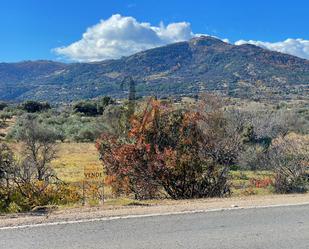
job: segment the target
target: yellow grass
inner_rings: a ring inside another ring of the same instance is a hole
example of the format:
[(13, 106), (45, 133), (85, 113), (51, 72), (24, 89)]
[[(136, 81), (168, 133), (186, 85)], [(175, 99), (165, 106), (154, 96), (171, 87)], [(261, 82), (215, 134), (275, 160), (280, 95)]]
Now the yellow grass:
[(253, 186), (249, 179), (256, 179), (261, 180), (267, 178), (271, 178), (272, 180), (274, 176), (271, 171), (252, 171), (246, 170), (248, 171), (231, 171), (231, 181), (232, 185), (231, 189), (232, 193), (232, 196), (236, 196), (257, 195), (264, 195), (271, 194), (272, 192), (272, 188), (271, 186), (258, 188), (258, 187)]
[[(60, 143), (58, 146), (58, 151), (57, 158), (52, 162), (52, 166), (59, 178), (67, 183), (82, 185), (84, 178), (84, 167), (90, 165), (96, 165), (101, 167), (102, 163), (99, 159), (99, 155), (95, 147), (94, 143)], [(273, 178), (273, 174), (269, 171), (231, 171), (232, 196), (257, 195), (264, 195), (271, 194), (273, 190), (269, 187), (263, 188), (257, 188), (250, 183), (250, 179), (254, 178), (256, 179)], [(110, 199), (112, 196), (111, 190), (109, 186), (105, 186), (105, 195), (109, 200), (106, 202), (111, 205), (121, 204), (122, 205), (131, 205), (132, 200), (124, 198)], [(11, 144), (15, 151), (19, 151), (21, 147), (17, 144)]]
[[(62, 180), (68, 183), (81, 183), (84, 178), (84, 167), (88, 165), (95, 165), (102, 166), (101, 162), (100, 162), (98, 153), (93, 143), (63, 143), (59, 144), (58, 151), (58, 158), (52, 162), (53, 167), (56, 172), (58, 177)], [(250, 184), (250, 178), (260, 179), (272, 177), (272, 173), (268, 171), (231, 171), (232, 189), (232, 196), (255, 195), (264, 195), (271, 194), (271, 188), (256, 188)], [(119, 198), (117, 199), (109, 199), (108, 204), (113, 205), (119, 204), (124, 205), (129, 205), (132, 200), (124, 198)], [(111, 197), (111, 192), (110, 188), (106, 186), (105, 190), (107, 196)]]
[(63, 143), (59, 144), (58, 151), (58, 158), (51, 163), (56, 172), (58, 177), (62, 180), (69, 183), (79, 182), (83, 180), (84, 175), (84, 166), (91, 165), (96, 165), (100, 166), (102, 165), (99, 160), (99, 156), (97, 151), (93, 143)]
[(0, 127), (0, 133), (6, 135), (7, 135), (7, 134), (11, 128), (12, 127), (13, 127), (16, 122), (16, 117), (13, 117), (13, 118), (6, 120), (5, 127)]

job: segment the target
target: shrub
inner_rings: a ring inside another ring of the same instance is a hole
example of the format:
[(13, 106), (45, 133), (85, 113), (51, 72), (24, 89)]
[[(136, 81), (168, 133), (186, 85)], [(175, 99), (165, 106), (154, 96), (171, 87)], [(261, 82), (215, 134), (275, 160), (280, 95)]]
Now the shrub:
[(7, 126), (7, 120), (12, 118), (12, 115), (10, 113), (6, 112), (2, 112), (1, 114), (0, 112), (0, 129), (1, 127), (3, 128)]
[(81, 197), (77, 188), (73, 186), (67, 185), (57, 179), (56, 175), (48, 176), (49, 178), (44, 177), (44, 180), (39, 180), (31, 174), (37, 175), (35, 173), (35, 169), (30, 167), (28, 163), (18, 164), (14, 159), (14, 155), (11, 149), (5, 144), (0, 144), (0, 212), (13, 212), (28, 211), (32, 209), (33, 207), (38, 206), (51, 205), (49, 204), (59, 205), (78, 202), (81, 198)]
[(201, 111), (174, 110), (166, 106), (161, 106), (159, 101), (151, 101), (141, 116), (132, 119), (130, 131), (126, 140), (107, 134), (103, 134), (97, 143), (106, 171), (108, 181), (116, 194), (133, 193), (137, 199), (153, 198), (157, 196), (159, 191), (163, 190), (169, 196), (174, 199), (209, 197), (219, 197), (229, 194), (228, 167), (234, 161), (236, 154), (235, 146), (239, 143), (231, 136), (227, 136), (225, 121), (220, 111), (216, 106), (207, 104)]
[(87, 116), (95, 116), (99, 114), (96, 103), (95, 103), (88, 101), (77, 102), (73, 107), (74, 111), (77, 112), (82, 113)]
[(260, 145), (248, 145), (250, 146), (245, 146), (245, 147), (241, 152), (239, 156), (238, 160), (240, 167), (241, 170), (262, 170), (269, 169), (269, 165), (267, 165), (265, 157), (266, 157), (267, 150), (262, 146)]
[(45, 111), (51, 108), (50, 104), (46, 102), (39, 102), (30, 100), (25, 102), (21, 105), (21, 107), (22, 109), (30, 113), (41, 112), (41, 111)]
[(270, 177), (266, 177), (261, 179), (251, 178), (250, 180), (250, 184), (255, 187), (258, 188), (265, 188), (269, 186), (273, 185), (273, 181)]
[(10, 212), (31, 211), (35, 206), (58, 205), (63, 205), (71, 203), (75, 203), (81, 200), (81, 196), (77, 188), (60, 182), (56, 182), (51, 184), (47, 184), (42, 181), (33, 181), (30, 183), (25, 183), (19, 182), (11, 188), (11, 197), (10, 201), (7, 206), (1, 205), (0, 201), (0, 211)]
[(29, 119), (24, 119), (23, 125), (19, 132), (17, 136), (22, 145), (23, 155), (24, 157), (22, 162), (24, 171), (23, 173), (29, 182), (33, 178), (39, 180), (43, 180), (48, 181), (50, 177), (54, 175), (54, 173), (50, 165), (51, 161), (56, 158), (57, 146), (56, 142), (58, 135), (53, 131), (45, 128), (45, 127), (38, 123), (38, 121), (32, 117), (27, 118)]
[(82, 113), (87, 116), (93, 116), (102, 115), (106, 107), (114, 103), (114, 101), (111, 97), (105, 96), (97, 100), (93, 100), (81, 101), (75, 104), (74, 104), (73, 108), (75, 112)]
[(77, 189), (71, 186), (65, 184), (61, 182), (54, 182), (56, 183), (45, 185), (47, 184), (41, 181), (36, 181), (29, 185), (25, 185), (21, 186), (23, 194), (22, 202), (27, 204), (27, 206), (24, 206), (23, 209), (31, 209), (36, 206), (52, 205), (60, 205), (77, 202), (81, 199), (80, 195)]
[(0, 209), (5, 209), (9, 207), (11, 200), (12, 194), (11, 185), (12, 185), (10, 181), (11, 175), (14, 173), (13, 170), (15, 163), (14, 156), (12, 150), (5, 144), (0, 144)]
[(85, 129), (80, 130), (75, 138), (76, 141), (81, 142), (90, 142), (95, 141), (98, 136), (97, 132), (93, 129), (87, 128), (83, 128)]
[(8, 104), (4, 102), (0, 102), (0, 109), (1, 111), (7, 107), (8, 107)]
[(309, 166), (309, 151), (308, 153), (309, 140), (295, 134), (291, 134), (284, 137), (280, 137), (274, 140), (272, 144), (268, 153), (268, 160), (270, 164), (273, 168), (275, 172), (275, 181), (274, 185), (276, 193), (283, 193), (306, 192), (308, 189), (308, 180), (306, 171)]
[(108, 106), (115, 103), (115, 102), (112, 98), (108, 96), (105, 96), (101, 98), (97, 101), (97, 110), (99, 114), (103, 114), (107, 106)]

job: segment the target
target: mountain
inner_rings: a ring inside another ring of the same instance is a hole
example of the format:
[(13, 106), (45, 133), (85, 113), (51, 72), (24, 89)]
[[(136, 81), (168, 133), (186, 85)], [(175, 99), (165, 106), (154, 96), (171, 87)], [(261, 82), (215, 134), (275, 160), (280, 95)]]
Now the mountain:
[(309, 61), (297, 57), (268, 50), (249, 44), (236, 46), (208, 36), (202, 36), (186, 42), (181, 42), (140, 52), (136, 54), (116, 60), (109, 60), (92, 63), (78, 63), (66, 64), (49, 61), (42, 61), (14, 63), (0, 63), (0, 99), (20, 101), (27, 99), (47, 100), (52, 102), (59, 101), (68, 101), (105, 95), (117, 97), (125, 96), (126, 92), (120, 89), (121, 82), (125, 76), (131, 76), (135, 79), (137, 95), (150, 95), (165, 96), (183, 94), (194, 94), (205, 91), (212, 91), (236, 97), (256, 99), (264, 98), (270, 99), (306, 98), (308, 94), (309, 72)]

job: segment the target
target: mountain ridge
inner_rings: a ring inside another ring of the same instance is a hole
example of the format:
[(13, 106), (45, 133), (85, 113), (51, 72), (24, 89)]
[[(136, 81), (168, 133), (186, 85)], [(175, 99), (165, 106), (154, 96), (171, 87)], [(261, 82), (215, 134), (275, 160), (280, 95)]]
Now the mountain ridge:
[(70, 101), (85, 98), (91, 98), (103, 95), (108, 95), (116, 97), (123, 97), (126, 93), (120, 90), (120, 84), (125, 76), (132, 76), (136, 82), (136, 87), (138, 95), (156, 95), (162, 97), (173, 95), (182, 95), (195, 94), (205, 91), (216, 92), (235, 97), (255, 99), (272, 98), (282, 99), (297, 98), (306, 98), (308, 93), (309, 73), (309, 61), (290, 55), (264, 49), (254, 45), (246, 44), (236, 46), (208, 36), (194, 38), (189, 41), (175, 43), (147, 50), (119, 59), (88, 63), (65, 63), (41, 60), (16, 63), (0, 63), (0, 99), (7, 100), (21, 101), (27, 99), (45, 100), (53, 102), (64, 101)]

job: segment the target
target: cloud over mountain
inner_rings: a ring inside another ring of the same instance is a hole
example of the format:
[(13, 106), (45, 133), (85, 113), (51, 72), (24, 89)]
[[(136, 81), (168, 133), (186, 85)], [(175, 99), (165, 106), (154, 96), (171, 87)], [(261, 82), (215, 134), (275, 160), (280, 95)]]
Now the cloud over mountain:
[(175, 42), (188, 40), (194, 36), (192, 32), (190, 23), (185, 22), (173, 23), (169, 24), (166, 26), (162, 23), (158, 26), (152, 26), (148, 23), (138, 22), (134, 17), (124, 17), (116, 13), (106, 20), (101, 20), (100, 23), (88, 28), (79, 41), (75, 42), (68, 46), (54, 49), (57, 54), (65, 57), (70, 60), (77, 61), (84, 61), (88, 62), (109, 59), (115, 59), (141, 51)]
[[(153, 48), (180, 41), (186, 41), (196, 36), (200, 36), (202, 34), (194, 34), (191, 28), (191, 24), (187, 22), (183, 22), (171, 23), (166, 26), (162, 22), (157, 26), (153, 26), (149, 23), (139, 22), (133, 17), (126, 17), (116, 14), (105, 20), (102, 20), (97, 24), (87, 29), (81, 39), (67, 46), (59, 47), (53, 50), (55, 53), (70, 61), (89, 62), (110, 59), (115, 59), (148, 49)], [(299, 39), (286, 39), (288, 40), (273, 43), (269, 42), (249, 40), (250, 41), (240, 40), (234, 43), (238, 45), (247, 43), (259, 46), (271, 50), (294, 55), (302, 58), (309, 59), (309, 40)], [(222, 40), (226, 42), (230, 42), (227, 38)]]
[(251, 44), (264, 48), (275, 51), (293, 55), (296, 56), (306, 59), (309, 59), (309, 40), (299, 39), (291, 39), (291, 38), (284, 41), (283, 41), (271, 43), (271, 42), (258, 41), (250, 40), (248, 41), (240, 40), (236, 42), (235, 41), (235, 45), (247, 44)]

